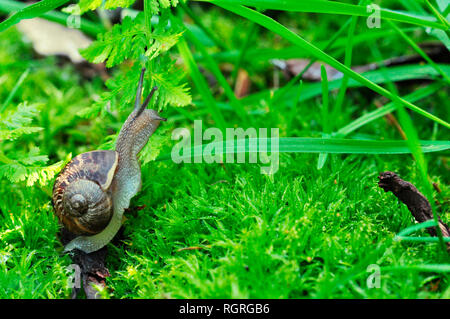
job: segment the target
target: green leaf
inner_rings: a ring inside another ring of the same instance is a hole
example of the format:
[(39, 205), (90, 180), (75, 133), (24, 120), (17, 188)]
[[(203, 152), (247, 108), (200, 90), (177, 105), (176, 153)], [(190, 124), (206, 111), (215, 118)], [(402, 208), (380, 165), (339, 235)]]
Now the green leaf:
[[(406, 141), (390, 140), (382, 140), (384, 141), (375, 140), (338, 139), (295, 137), (286, 137), (278, 139), (266, 138), (253, 138), (247, 139), (241, 143), (231, 143), (232, 147), (229, 146), (227, 141), (214, 142), (202, 145), (198, 145), (190, 148), (190, 154), (203, 154), (205, 148), (219, 150), (219, 152), (211, 155), (220, 154), (229, 154), (250, 153), (253, 149), (257, 152), (264, 152), (271, 149), (272, 143), (278, 143), (280, 153), (323, 153), (346, 154), (409, 154), (411, 152)], [(442, 151), (450, 149), (450, 141), (421, 141), (421, 147), (423, 152), (433, 152)], [(157, 159), (162, 160), (171, 159), (171, 154), (166, 154)], [(191, 158), (191, 155), (182, 155), (179, 159), (186, 159)]]
[(35, 146), (30, 149), (29, 153), (25, 157), (18, 159), (19, 162), (25, 165), (31, 165), (36, 163), (40, 163), (45, 164), (48, 160), (48, 156), (46, 155), (39, 155), (40, 151), (41, 150), (37, 147)]
[(14, 25), (21, 21), (23, 19), (30, 19), (35, 17), (39, 17), (39, 16), (60, 6), (68, 2), (70, 0), (41, 0), (41, 1), (33, 4), (21, 9), (4, 21), (0, 23), (0, 32), (1, 32)]
[(99, 34), (97, 40), (92, 43), (89, 47), (79, 51), (84, 58), (93, 63), (97, 63), (106, 62), (106, 66), (110, 68), (121, 63), (129, 58), (133, 58), (138, 59), (140, 55), (145, 53), (145, 48), (147, 44), (146, 35), (142, 27), (143, 21), (143, 15), (139, 14), (134, 20), (128, 16), (124, 18), (121, 24), (117, 24), (109, 31), (103, 34)]
[(19, 127), (21, 128), (14, 129), (0, 130), (0, 141), (5, 140), (11, 140), (11, 141), (16, 139), (23, 135), (25, 135), (35, 133), (43, 130), (43, 128), (41, 127)]
[(127, 8), (131, 6), (137, 0), (106, 0), (105, 3), (105, 9), (115, 9), (119, 7), (122, 8)]
[(102, 5), (102, 0), (80, 0), (78, 4), (80, 8), (80, 12), (81, 14), (87, 11), (96, 9)]
[(16, 129), (27, 125), (31, 123), (34, 117), (38, 112), (39, 104), (33, 104), (29, 105), (25, 102), (20, 104), (19, 104), (16, 110), (11, 112), (7, 112), (6, 115), (1, 114), (0, 121), (0, 127), (3, 126), (12, 129)]
[(29, 105), (25, 102), (20, 104), (19, 104), (15, 110), (7, 111), (0, 114), (0, 141), (5, 140), (12, 140), (16, 139), (21, 136), (26, 134), (30, 134), (44, 130), (40, 127), (32, 127), (26, 126), (31, 123), (38, 112), (38, 110), (41, 105), (39, 104), (33, 104)]
[[(335, 1), (328, 1), (316, 0), (312, 1), (282, 0), (283, 1), (275, 0), (196, 0), (199, 1), (211, 2), (220, 6), (225, 5), (242, 5), (256, 7), (260, 9), (266, 9), (299, 12), (337, 14), (357, 16), (370, 16), (372, 13), (368, 11), (366, 6), (342, 3)], [(380, 15), (381, 19), (386, 19), (424, 26), (428, 26), (441, 29), (446, 30), (446, 26), (438, 22), (434, 17), (421, 15), (415, 15), (403, 12), (380, 8)]]
[[(0, 164), (0, 178), (6, 178), (13, 183), (16, 183), (26, 181), (26, 186), (32, 186), (37, 182), (42, 186), (48, 184), (64, 167), (71, 159), (71, 154), (68, 154), (66, 158), (63, 160), (48, 166), (36, 165), (27, 165), (34, 163), (40, 163), (45, 164), (48, 160), (47, 156), (40, 156), (34, 155), (28, 158), (23, 158), (18, 160), (14, 160), (10, 163), (6, 164)], [(33, 155), (34, 150), (29, 152)]]
[(208, 108), (214, 120), (218, 126), (222, 131), (225, 131), (226, 124), (220, 109), (219, 109), (215, 100), (211, 92), (207, 82), (204, 77), (201, 73), (194, 59), (185, 39), (181, 38), (177, 45), (180, 54), (184, 60), (188, 70), (188, 72), (200, 93)]
[(171, 61), (168, 57), (164, 57), (161, 63), (157, 64), (151, 74), (152, 84), (148, 87), (158, 86), (157, 96), (158, 100), (158, 109), (161, 110), (168, 105), (179, 107), (183, 107), (192, 103), (189, 87), (187, 87), (187, 83), (181, 83), (184, 80), (185, 74), (183, 70), (175, 65), (175, 61)]
[(139, 156), (142, 165), (144, 165), (151, 161), (154, 161), (160, 153), (163, 147), (169, 145), (171, 141), (169, 131), (168, 133), (169, 127), (160, 127), (152, 136), (142, 150)]
[[(158, 14), (161, 9), (165, 9), (171, 7), (175, 7), (179, 4), (179, 0), (144, 0), (150, 2), (151, 14)], [(119, 8), (127, 8), (131, 6), (137, 0), (105, 0), (104, 8), (109, 10)], [(94, 10), (102, 6), (102, 0), (80, 0), (79, 5), (82, 13), (90, 10)]]
[(410, 234), (418, 230), (430, 227), (435, 226), (438, 224), (433, 220), (428, 220), (428, 221), (417, 224), (414, 225), (406, 228), (399, 232), (397, 236), (405, 236)]
[(26, 177), (27, 181), (26, 185), (31, 186), (38, 182), (42, 186), (48, 184), (65, 166), (69, 162), (71, 158), (71, 154), (67, 154), (69, 155), (63, 160), (48, 166), (41, 167), (37, 166), (27, 167)]
[(450, 129), (450, 124), (417, 106), (403, 99), (397, 95), (372, 82), (363, 76), (344, 65), (331, 56), (321, 50), (274, 20), (260, 13), (242, 6), (238, 6), (225, 4), (217, 4), (220, 6), (230, 11), (242, 16), (263, 26), (273, 32), (278, 34), (287, 40), (307, 51), (320, 60), (327, 63), (375, 92), (403, 105), (408, 108)]

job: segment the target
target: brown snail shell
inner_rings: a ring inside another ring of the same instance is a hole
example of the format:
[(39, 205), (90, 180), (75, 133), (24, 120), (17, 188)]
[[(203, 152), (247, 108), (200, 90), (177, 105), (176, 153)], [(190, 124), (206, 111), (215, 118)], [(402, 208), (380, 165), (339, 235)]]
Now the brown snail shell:
[(83, 153), (73, 158), (65, 167), (56, 179), (53, 190), (52, 201), (55, 213), (60, 221), (71, 233), (79, 235), (92, 235), (100, 233), (108, 224), (113, 214), (113, 204), (110, 187), (118, 164), (118, 152), (109, 150), (99, 150)]

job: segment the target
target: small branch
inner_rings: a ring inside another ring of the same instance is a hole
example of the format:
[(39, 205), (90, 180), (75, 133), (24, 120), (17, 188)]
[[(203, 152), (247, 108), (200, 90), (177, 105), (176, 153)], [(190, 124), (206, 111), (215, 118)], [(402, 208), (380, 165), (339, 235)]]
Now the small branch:
[[(396, 118), (392, 113), (389, 113), (385, 115), (385, 118), (388, 124), (395, 127), (401, 135), (402, 139), (407, 140), (406, 134), (405, 133), (398, 122)], [(383, 106), (379, 101), (375, 101), (374, 103), (377, 108), (381, 109)]]
[[(377, 185), (387, 192), (391, 191), (400, 201), (406, 205), (417, 222), (422, 223), (428, 220), (433, 220), (434, 218), (430, 203), (424, 195), (420, 193), (414, 185), (401, 179), (397, 174), (388, 171), (381, 173), (378, 177), (379, 181)], [(438, 216), (439, 223), (439, 227), (444, 237), (450, 237), (450, 229)], [(438, 236), (435, 227), (430, 227), (425, 230), (432, 236)], [(450, 243), (447, 243), (447, 250), (450, 251)]]
[[(93, 286), (94, 285), (106, 287), (105, 278), (110, 276), (108, 269), (105, 266), (105, 261), (107, 253), (107, 249), (106, 246), (99, 250), (88, 254), (87, 254), (80, 250), (76, 249), (70, 255), (74, 264), (80, 265), (81, 273), (81, 280), (87, 299), (100, 299), (101, 297), (98, 292)], [(64, 245), (71, 241), (75, 236), (63, 228), (61, 232), (61, 240)], [(80, 289), (78, 288), (73, 288), (71, 298), (76, 299)]]

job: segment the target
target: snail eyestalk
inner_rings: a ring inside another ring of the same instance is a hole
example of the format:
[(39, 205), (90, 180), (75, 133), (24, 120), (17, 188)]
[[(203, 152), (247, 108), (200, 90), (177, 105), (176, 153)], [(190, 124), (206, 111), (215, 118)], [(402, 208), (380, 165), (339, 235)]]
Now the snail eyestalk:
[(146, 70), (147, 69), (143, 68), (142, 69), (138, 85), (137, 90), (135, 102), (135, 108), (133, 109), (137, 110), (140, 106), (140, 101), (142, 93), (143, 84), (144, 74)]
[(148, 105), (150, 100), (154, 94), (157, 89), (158, 89), (157, 86), (154, 86), (142, 105), (140, 107), (136, 115), (136, 117), (140, 115), (147, 106)]

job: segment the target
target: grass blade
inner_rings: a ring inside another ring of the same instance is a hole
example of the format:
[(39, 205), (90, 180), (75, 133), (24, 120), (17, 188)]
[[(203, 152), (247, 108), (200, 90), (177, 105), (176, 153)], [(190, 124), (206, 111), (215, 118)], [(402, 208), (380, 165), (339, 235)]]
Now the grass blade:
[(208, 66), (208, 68), (213, 74), (223, 89), (231, 104), (236, 112), (244, 123), (248, 123), (249, 121), (247, 114), (240, 100), (236, 98), (234, 93), (223, 74), (218, 66), (208, 53), (204, 46), (195, 36), (189, 29), (185, 29), (185, 33), (186, 38), (192, 42), (201, 53), (203, 55), (205, 62)]
[[(401, 236), (397, 236), (396, 235), (395, 240), (402, 241), (418, 242), (431, 243), (439, 243), (441, 242), (440, 238), (436, 237), (415, 237)], [(444, 237), (446, 238), (442, 238), (442, 242), (450, 242), (450, 237)]]
[(14, 25), (21, 21), (23, 19), (28, 19), (32, 18), (37, 17), (62, 5), (68, 2), (70, 0), (43, 0), (39, 2), (25, 7), (25, 8), (21, 9), (4, 21), (0, 23), (0, 32), (1, 32)]
[(450, 124), (428, 112), (396, 95), (376, 84), (368, 80), (368, 79), (352, 70), (324, 52), (274, 20), (258, 12), (242, 6), (227, 5), (219, 3), (218, 5), (229, 11), (233, 12), (259, 24), (298, 46), (307, 51), (319, 59), (325, 62), (369, 88), (378, 93), (396, 102), (400, 103), (406, 107), (450, 129)]
[[(418, 170), (422, 180), (425, 195), (429, 200), (432, 211), (434, 221), (438, 224), (439, 222), (435, 203), (434, 202), (432, 194), (432, 188), (430, 183), (428, 180), (428, 171), (426, 159), (420, 146), (419, 135), (409, 115), (401, 104), (395, 102), (398, 106), (397, 110), (401, 127), (407, 136), (406, 141), (417, 164)], [(440, 227), (436, 227), (436, 231), (442, 255), (448, 257), (446, 250), (446, 246), (444, 242), (442, 231)], [(386, 68), (382, 64), (381, 69), (387, 81), (388, 86), (391, 88), (391, 91), (396, 92), (396, 88), (392, 81), (391, 82), (386, 72)], [(380, 53), (377, 47), (371, 47), (372, 51), (378, 59), (382, 58)]]
[(183, 1), (180, 1), (180, 5), (183, 10), (194, 22), (214, 43), (216, 46), (224, 50), (228, 50), (228, 49), (224, 43), (224, 42), (219, 39), (213, 32), (211, 32), (210, 28), (206, 27), (201, 20)]
[(450, 78), (434, 61), (430, 59), (426, 53), (404, 32), (399, 28), (393, 23), (393, 22), (389, 21), (388, 22), (393, 29), (413, 48), (419, 55), (423, 57), (423, 59), (429, 63), (429, 65), (433, 67), (438, 73), (442, 75), (443, 79), (448, 83), (450, 83)]
[[(321, 65), (322, 93), (322, 124), (323, 132), (326, 134), (330, 132), (328, 114), (329, 105), (328, 86), (328, 82), (327, 73), (325, 68), (323, 64)], [(317, 165), (317, 169), (321, 169), (324, 165), (326, 161), (327, 157), (327, 153), (320, 153), (319, 156)]]
[(22, 74), (11, 91), (10, 92), (3, 104), (1, 105), (0, 110), (0, 114), (4, 111), (14, 97), (17, 91), (22, 84), (24, 80), (25, 80), (29, 73), (30, 69), (28, 67)]
[(435, 221), (433, 220), (429, 220), (427, 221), (422, 223), (416, 224), (412, 226), (406, 228), (399, 232), (397, 236), (405, 236), (410, 234), (416, 231), (421, 229), (430, 227), (435, 226), (437, 225)]
[[(400, 140), (385, 140), (381, 141), (377, 140), (335, 139), (292, 137), (285, 137), (278, 139), (280, 153), (322, 153), (345, 154), (408, 154), (411, 152), (406, 141)], [(250, 138), (243, 141), (238, 139), (239, 143), (230, 143), (231, 141), (223, 141), (193, 146), (187, 154), (203, 154), (205, 148), (217, 150), (217, 152), (209, 155), (226, 154), (252, 153), (255, 149), (257, 154), (259, 152), (264, 152), (271, 149), (271, 145), (276, 142), (273, 138)], [(421, 141), (420, 145), (423, 152), (433, 152), (442, 151), (450, 149), (450, 141)], [(156, 160), (167, 160), (171, 159), (171, 154), (164, 154)], [(179, 158), (184, 159), (192, 158), (192, 155), (183, 155)]]
[[(305, 58), (304, 52), (295, 46), (286, 47), (277, 49), (269, 48), (249, 48), (246, 55), (244, 57), (244, 62), (249, 63), (257, 61), (267, 61), (273, 59)], [(345, 51), (343, 50), (348, 42), (344, 37), (338, 38), (351, 22), (351, 17), (341, 27), (338, 31), (336, 31), (330, 39), (324, 41), (320, 39), (317, 43), (317, 47), (324, 51), (330, 49), (335, 50), (332, 55), (338, 57)], [(374, 39), (382, 38), (385, 39), (388, 37), (396, 36), (397, 34), (394, 30), (388, 29), (390, 30), (377, 30), (366, 33), (355, 35), (353, 41), (354, 45), (365, 43)], [(233, 63), (238, 57), (240, 53), (240, 50), (229, 50), (210, 54), (217, 62), (229, 62)], [(402, 31), (407, 32), (413, 32), (419, 30), (419, 27), (410, 27), (408, 28), (401, 28)], [(198, 55), (194, 55), (196, 61), (202, 61), (202, 56)], [(190, 25), (186, 26), (192, 30), (195, 29)]]
[[(357, 22), (357, 17), (353, 16), (348, 32), (347, 40), (347, 44), (345, 48), (345, 52), (344, 65), (349, 68), (351, 68), (352, 61), (353, 45), (353, 39)], [(341, 87), (340, 86), (339, 91), (334, 109), (334, 113), (335, 117), (337, 123), (339, 123), (339, 116), (341, 116), (341, 111), (348, 85), (349, 78), (347, 74), (344, 74)]]
[[(415, 79), (432, 79), (435, 77), (439, 76), (435, 69), (428, 65), (413, 64), (413, 65), (393, 66), (386, 69), (386, 72), (389, 76), (390, 80), (394, 82)], [(304, 91), (300, 97), (300, 101), (304, 101), (317, 96), (321, 94), (322, 90), (321, 83), (304, 83)], [(269, 99), (271, 94), (270, 89), (249, 95), (241, 100), (247, 105), (258, 105), (258, 101), (262, 99)], [(377, 84), (382, 84), (387, 82), (381, 70), (373, 70), (361, 74), (369, 80)], [(289, 89), (285, 95), (285, 103), (293, 105), (297, 94), (295, 89)], [(342, 78), (329, 82), (329, 90), (337, 90), (342, 84)], [(348, 83), (348, 87), (354, 88), (363, 86), (361, 83), (351, 78)], [(450, 75), (450, 65), (440, 64), (439, 66), (446, 74)]]
[[(347, 125), (343, 127), (336, 132), (336, 136), (343, 137), (363, 126), (383, 116), (396, 110), (398, 106), (395, 103), (391, 102), (382, 107), (366, 114), (353, 121)], [(444, 84), (437, 82), (426, 87), (418, 90), (404, 97), (407, 101), (413, 102), (426, 97), (434, 93), (440, 89)]]
[[(280, 99), (284, 97), (285, 93), (289, 91), (293, 86), (296, 83), (300, 80), (307, 71), (317, 60), (318, 59), (311, 59), (307, 66), (297, 75), (292, 79), (283, 87), (276, 91), (272, 100), (271, 99), (271, 103), (275, 103), (279, 101)], [(323, 50), (325, 50), (332, 46), (340, 35), (347, 27), (349, 25), (350, 25), (352, 19), (350, 18), (332, 37), (324, 47)], [(297, 53), (300, 50), (296, 50)]]
[[(105, 30), (103, 24), (93, 22), (89, 20), (79, 17), (80, 25), (79, 29), (84, 32), (92, 36), (95, 36)], [(0, 12), (4, 13), (8, 13), (25, 9), (28, 5), (25, 3), (9, 0), (0, 0)], [(48, 11), (40, 15), (40, 17), (63, 25), (66, 25), (69, 17), (71, 16), (65, 13), (52, 10), (54, 11)]]
[[(300, 12), (337, 14), (369, 17), (371, 13), (367, 11), (366, 6), (354, 5), (332, 1), (323, 1), (319, 0), (313, 1), (283, 0), (284, 1), (270, 0), (196, 0), (199, 1), (204, 1), (213, 3), (220, 6), (227, 5), (242, 5), (256, 7), (260, 9), (267, 9)], [(414, 15), (398, 11), (380, 8), (380, 17), (384, 19), (430, 27), (447, 30), (447, 26), (440, 23), (435, 18), (428, 16), (424, 16)]]
[(204, 100), (206, 105), (209, 109), (212, 117), (221, 130), (225, 132), (226, 124), (220, 109), (218, 107), (215, 100), (210, 91), (207, 83), (205, 79), (198, 68), (197, 64), (196, 64), (184, 37), (181, 37), (177, 44), (178, 49), (187, 67), (189, 73), (193, 81), (198, 89)]
[(430, 0), (424, 0), (426, 4), (430, 9), (432, 12), (440, 22), (448, 28), (450, 25), (449, 23), (441, 14), (429, 1)]

